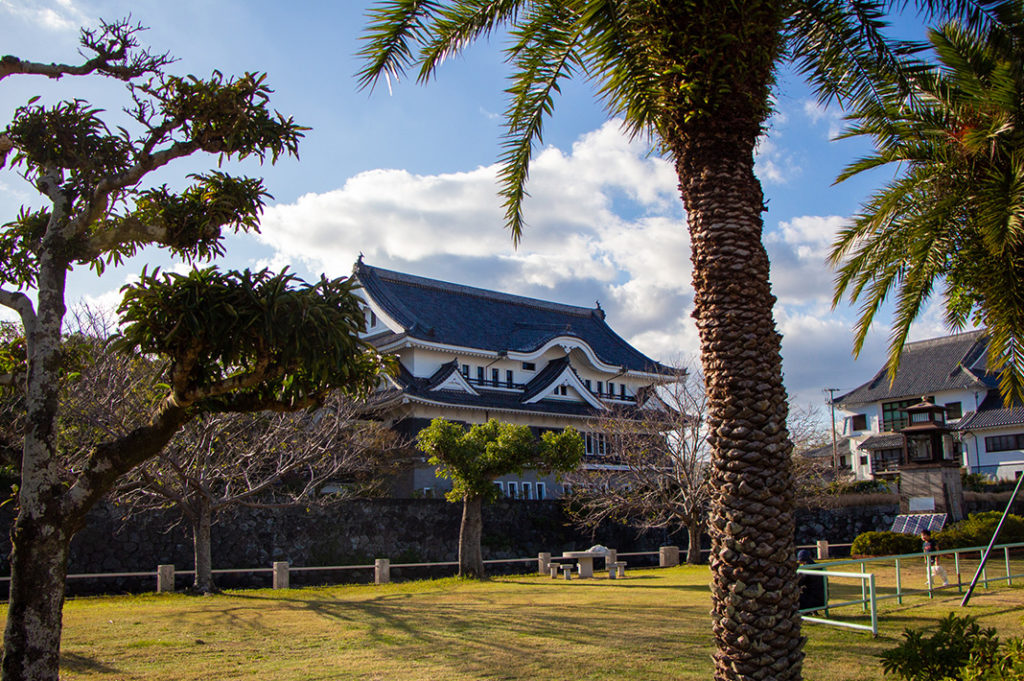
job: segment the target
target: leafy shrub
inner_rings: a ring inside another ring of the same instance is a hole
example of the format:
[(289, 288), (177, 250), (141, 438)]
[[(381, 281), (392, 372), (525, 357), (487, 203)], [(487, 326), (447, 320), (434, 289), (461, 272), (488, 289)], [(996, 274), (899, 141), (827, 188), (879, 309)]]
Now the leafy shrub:
[(969, 661), (961, 670), (960, 678), (964, 681), (1024, 681), (1024, 639), (1014, 638), (1007, 641), (1002, 647), (994, 646), (992, 651), (988, 654), (978, 651), (972, 654)]
[(983, 493), (997, 493), (1001, 492), (1012, 491), (1016, 485), (1016, 480), (1008, 479), (995, 479), (987, 475), (979, 473), (968, 473), (962, 470), (961, 475), (961, 480), (965, 491), (969, 491)]
[[(941, 549), (947, 549), (980, 546), (984, 546), (989, 542), (1002, 514), (996, 510), (982, 513), (970, 514), (967, 519), (954, 524), (935, 534), (935, 539)], [(1007, 543), (1024, 542), (1024, 518), (1009, 513), (998, 538), (1000, 544)]]
[[(966, 678), (976, 681), (991, 678), (984, 676), (963, 677), (964, 667), (972, 665), (986, 671), (998, 651), (998, 639), (994, 628), (982, 629), (974, 617), (967, 615), (961, 617), (950, 613), (939, 622), (938, 630), (928, 638), (920, 631), (905, 628), (902, 643), (880, 655), (885, 675), (894, 674), (907, 681), (942, 681), (948, 679), (962, 681)], [(990, 677), (995, 681), (1001, 677)]]
[(922, 550), (921, 541), (915, 536), (886, 531), (861, 533), (854, 541), (851, 548), (851, 554), (876, 556), (905, 554), (910, 553), (917, 553)]
[(834, 481), (828, 485), (828, 492), (835, 494), (859, 494), (890, 493), (892, 490), (889, 484), (884, 481), (878, 480), (862, 480), (848, 482)]

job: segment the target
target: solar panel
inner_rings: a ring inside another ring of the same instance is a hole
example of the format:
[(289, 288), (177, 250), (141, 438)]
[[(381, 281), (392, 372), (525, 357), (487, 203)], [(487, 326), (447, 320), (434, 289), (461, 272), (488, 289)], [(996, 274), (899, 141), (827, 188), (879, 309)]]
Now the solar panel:
[(937, 531), (943, 528), (947, 519), (947, 514), (943, 513), (939, 514), (910, 514), (898, 515), (893, 522), (891, 530), (893, 532), (905, 534), (919, 534), (922, 530)]

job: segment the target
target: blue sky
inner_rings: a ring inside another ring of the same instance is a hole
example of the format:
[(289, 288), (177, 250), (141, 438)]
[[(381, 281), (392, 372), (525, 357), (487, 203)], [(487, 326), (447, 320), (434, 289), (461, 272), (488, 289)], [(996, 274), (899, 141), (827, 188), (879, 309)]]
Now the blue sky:
[[(216, 68), (227, 74), (266, 71), (276, 108), (311, 128), (300, 148), (301, 160), (285, 159), (276, 166), (234, 165), (233, 170), (262, 175), (275, 198), (264, 215), (262, 236), (231, 237), (223, 267), (289, 267), (305, 277), (346, 275), (360, 252), (371, 265), (589, 307), (599, 300), (612, 327), (646, 353), (663, 361), (693, 360), (699, 351), (692, 312), (689, 242), (673, 169), (639, 142), (629, 143), (593, 98), (588, 82), (573, 83), (562, 93), (534, 163), (526, 208), (528, 227), (518, 251), (504, 230), (495, 179), (500, 143), (505, 74), (500, 37), (443, 66), (436, 81), (425, 88), (409, 81), (367, 92), (356, 89), (357, 53), (368, 1), (278, 3), (263, 0), (0, 0), (0, 21), (4, 26), (4, 52), (39, 61), (75, 61), (78, 27), (129, 15), (149, 28), (144, 40), (180, 59), (170, 70), (204, 76)], [(777, 90), (776, 113), (757, 156), (757, 171), (766, 193), (765, 240), (771, 259), (777, 323), (782, 333), (786, 385), (800, 403), (823, 404), (822, 388), (850, 389), (871, 377), (884, 361), (888, 317), (881, 319), (857, 362), (851, 356), (853, 308), (830, 309), (832, 273), (823, 261), (835, 231), (853, 214), (882, 174), (833, 186), (833, 179), (846, 163), (868, 150), (860, 141), (830, 141), (842, 126), (841, 111), (821, 109), (798, 77), (782, 72)], [(78, 96), (115, 113), (124, 102), (117, 85), (93, 78), (50, 81), (14, 76), (0, 85), (0, 113), (6, 121), (15, 107), (37, 94), (47, 101)], [(149, 251), (101, 278), (81, 271), (71, 279), (71, 298), (111, 305), (118, 289), (147, 263), (176, 267), (158, 251)], [(21, 204), (39, 204), (30, 187), (16, 175), (4, 170), (0, 174), (0, 215), (13, 216)], [(158, 181), (181, 186), (183, 175), (212, 167), (207, 159), (193, 159), (161, 173)], [(942, 335), (941, 315), (933, 306), (914, 328), (914, 339)]]

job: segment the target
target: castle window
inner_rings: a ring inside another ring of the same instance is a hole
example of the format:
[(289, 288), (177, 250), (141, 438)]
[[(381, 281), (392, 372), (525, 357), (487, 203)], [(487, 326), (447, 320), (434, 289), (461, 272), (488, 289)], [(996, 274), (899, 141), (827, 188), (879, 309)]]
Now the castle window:
[(531, 362), (522, 362), (522, 369), (525, 371), (535, 371), (536, 367), (535, 363)]

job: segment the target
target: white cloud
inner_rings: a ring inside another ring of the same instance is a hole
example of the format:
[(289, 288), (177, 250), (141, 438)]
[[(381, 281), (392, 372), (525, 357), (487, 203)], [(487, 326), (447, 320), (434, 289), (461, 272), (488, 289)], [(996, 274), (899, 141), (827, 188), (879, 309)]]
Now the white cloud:
[(16, 16), (41, 28), (54, 31), (63, 31), (76, 30), (84, 24), (88, 23), (88, 18), (75, 4), (72, 0), (57, 0), (53, 1), (43, 0), (0, 0), (0, 8), (9, 14)]
[[(447, 280), (590, 307), (599, 298), (612, 328), (648, 355), (666, 361), (697, 355), (700, 341), (691, 317), (693, 302), (689, 237), (672, 164), (649, 154), (646, 144), (628, 140), (614, 122), (579, 138), (568, 152), (551, 146), (537, 155), (532, 166), (525, 213), (528, 222), (519, 249), (514, 249), (503, 225), (503, 212), (497, 192), (497, 166), (488, 166), (454, 174), (416, 175), (400, 170), (369, 170), (350, 178), (337, 190), (302, 196), (295, 203), (270, 206), (263, 217), (261, 240), (274, 251), (260, 263), (278, 268), (295, 262), (336, 277), (347, 273), (360, 252), (370, 264)], [(823, 374), (852, 388), (876, 370), (875, 345), (856, 366), (850, 358), (850, 318), (830, 310), (832, 275), (823, 262), (830, 242), (845, 220), (839, 216), (803, 216), (781, 223), (766, 233), (780, 330), (786, 334), (787, 382), (798, 393), (819, 389)]]
[(819, 303), (831, 301), (833, 273), (825, 261), (836, 233), (847, 223), (846, 217), (834, 216), (801, 216), (789, 221), (780, 222), (778, 226), (766, 234), (765, 241), (771, 262), (771, 273), (774, 292), (781, 302), (786, 304)]
[(813, 124), (817, 125), (824, 122), (827, 126), (827, 136), (829, 140), (833, 140), (842, 132), (844, 115), (842, 111), (826, 106), (822, 105), (814, 100), (807, 99), (803, 101), (803, 113), (810, 119)]
[(773, 184), (784, 184), (800, 174), (801, 170), (794, 160), (792, 156), (776, 143), (775, 139), (779, 136), (778, 132), (773, 131), (761, 136), (755, 148), (755, 173), (762, 182)]

